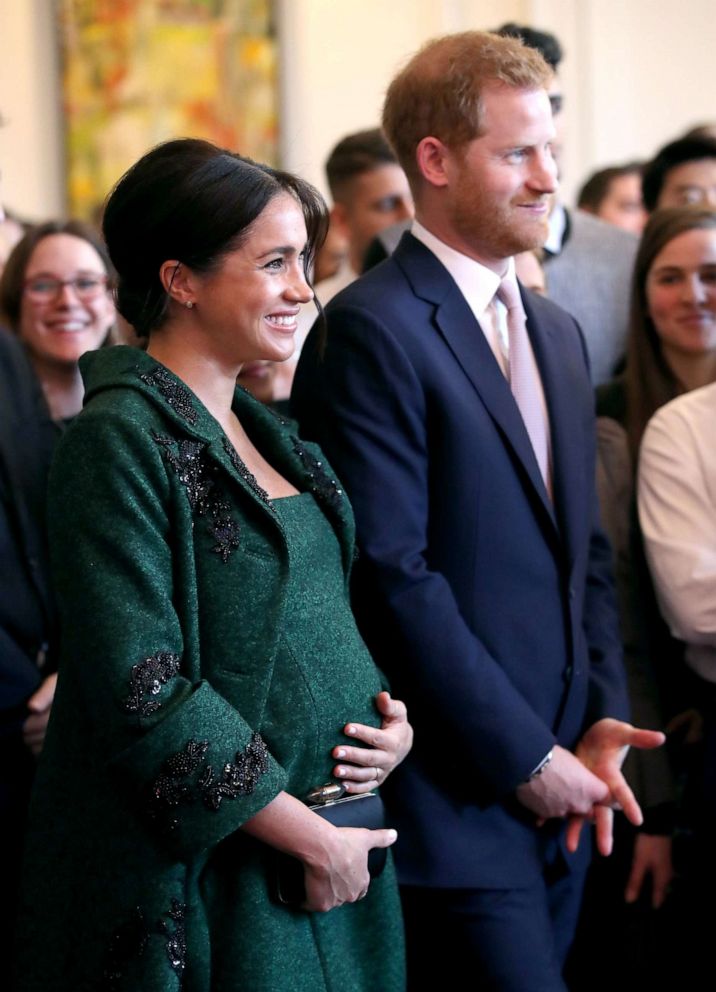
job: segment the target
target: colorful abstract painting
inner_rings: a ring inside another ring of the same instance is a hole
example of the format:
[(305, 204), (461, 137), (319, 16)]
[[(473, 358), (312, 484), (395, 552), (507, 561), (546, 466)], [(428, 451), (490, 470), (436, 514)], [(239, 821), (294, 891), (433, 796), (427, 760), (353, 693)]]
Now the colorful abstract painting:
[(155, 143), (175, 137), (201, 137), (264, 162), (276, 163), (278, 103), (277, 52), (271, 0), (59, 0), (63, 61), (63, 91), (66, 119), (68, 199), (71, 214), (85, 218), (95, 217), (109, 190), (129, 166)]

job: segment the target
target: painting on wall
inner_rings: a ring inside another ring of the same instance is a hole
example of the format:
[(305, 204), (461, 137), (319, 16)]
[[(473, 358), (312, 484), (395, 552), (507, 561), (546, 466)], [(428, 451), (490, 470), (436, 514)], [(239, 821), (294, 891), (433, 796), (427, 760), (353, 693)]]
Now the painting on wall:
[(127, 168), (154, 144), (175, 137), (201, 137), (261, 161), (276, 164), (278, 118), (277, 49), (271, 0), (59, 0), (63, 74), (63, 94), (66, 123), (68, 206), (72, 216), (95, 219), (107, 194)]

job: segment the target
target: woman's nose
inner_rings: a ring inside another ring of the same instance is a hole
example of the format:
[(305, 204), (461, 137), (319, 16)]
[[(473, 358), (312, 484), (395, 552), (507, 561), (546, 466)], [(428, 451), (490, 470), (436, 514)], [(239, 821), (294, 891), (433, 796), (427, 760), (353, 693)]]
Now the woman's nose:
[(682, 297), (685, 302), (691, 303), (699, 305), (706, 301), (707, 295), (706, 287), (698, 275), (695, 275), (686, 280), (684, 284)]
[(291, 299), (301, 303), (306, 303), (313, 299), (314, 293), (308, 281), (302, 265), (300, 265), (297, 270), (295, 275), (287, 289), (287, 293)]

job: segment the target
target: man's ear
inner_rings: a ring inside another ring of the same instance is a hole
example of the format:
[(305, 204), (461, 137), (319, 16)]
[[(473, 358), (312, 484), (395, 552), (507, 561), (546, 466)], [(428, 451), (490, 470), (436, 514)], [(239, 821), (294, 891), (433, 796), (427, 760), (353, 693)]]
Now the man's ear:
[(193, 305), (196, 301), (196, 289), (193, 271), (177, 260), (167, 260), (160, 265), (159, 276), (163, 287), (170, 298), (185, 306), (189, 301)]
[(437, 187), (443, 187), (448, 185), (449, 160), (451, 156), (449, 149), (437, 137), (429, 136), (421, 140), (416, 149), (416, 162), (421, 175), (430, 185)]
[(329, 218), (331, 227), (335, 229), (346, 241), (350, 241), (350, 230), (348, 220), (348, 210), (345, 204), (336, 201), (331, 208)]

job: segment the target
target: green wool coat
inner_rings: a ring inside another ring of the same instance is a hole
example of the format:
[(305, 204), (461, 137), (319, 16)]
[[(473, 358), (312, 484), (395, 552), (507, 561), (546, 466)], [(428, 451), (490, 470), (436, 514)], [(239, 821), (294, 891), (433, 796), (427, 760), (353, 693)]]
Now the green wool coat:
[[(348, 580), (354, 549), (354, 523), (348, 503), (317, 447), (301, 442), (286, 424), (240, 389), (233, 408), (258, 449), (300, 491), (313, 493), (332, 528), (322, 526), (335, 551), (335, 594), (343, 603), (341, 629), (312, 630), (310, 600), (287, 603), (288, 590), (304, 587), (291, 581), (316, 563), (293, 559), (292, 543), (275, 508), (231, 447), (218, 424), (182, 382), (143, 352), (122, 347), (84, 356), (86, 407), (61, 442), (50, 484), (51, 545), (62, 621), (61, 673), (31, 811), (18, 973), (20, 991), (109, 989), (153, 992), (227, 990), (373, 990), (398, 991), (403, 987), (402, 932), (392, 864), (362, 902), (317, 915), (289, 909), (272, 900), (273, 852), (238, 829), (284, 789), (298, 796), (331, 778), (331, 747), (345, 739), (341, 729), (348, 720), (379, 723), (373, 700), (382, 682), (354, 628), (348, 605)], [(284, 642), (287, 607), (326, 653), (336, 649), (337, 676), (313, 674), (310, 652)]]

